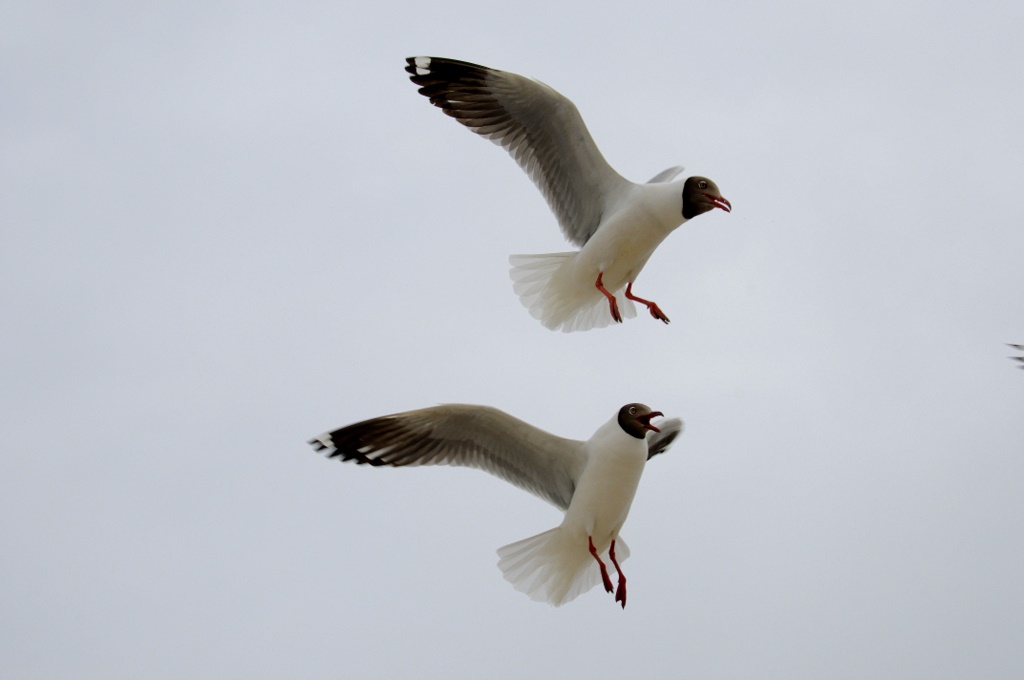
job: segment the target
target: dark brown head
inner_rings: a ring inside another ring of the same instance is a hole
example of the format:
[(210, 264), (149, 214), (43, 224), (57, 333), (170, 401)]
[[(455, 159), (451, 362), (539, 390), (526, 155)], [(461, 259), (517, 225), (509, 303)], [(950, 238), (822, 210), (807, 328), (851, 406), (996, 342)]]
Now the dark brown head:
[(682, 212), (684, 219), (689, 219), (716, 208), (731, 212), (731, 203), (724, 198), (715, 183), (709, 179), (698, 176), (692, 176), (687, 179), (684, 185), (682, 195)]
[(629, 435), (640, 439), (644, 439), (648, 430), (656, 432), (661, 432), (658, 428), (650, 424), (650, 420), (656, 417), (664, 417), (660, 411), (653, 411), (645, 405), (640, 403), (631, 403), (622, 407), (618, 414), (618, 424)]

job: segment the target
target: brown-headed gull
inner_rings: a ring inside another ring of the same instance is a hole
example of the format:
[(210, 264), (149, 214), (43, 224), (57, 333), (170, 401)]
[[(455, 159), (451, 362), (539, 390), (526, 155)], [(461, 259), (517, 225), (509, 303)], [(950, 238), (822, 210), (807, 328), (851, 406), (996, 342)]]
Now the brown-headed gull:
[(653, 317), (667, 324), (670, 320), (655, 303), (632, 294), (633, 283), (659, 244), (674, 230), (688, 220), (717, 207), (731, 213), (731, 206), (711, 179), (695, 176), (673, 181), (683, 168), (668, 168), (643, 185), (626, 180), (610, 166), (599, 151), (573, 102), (541, 82), (519, 75), (451, 59), (423, 56), (407, 58), (406, 72), (430, 102), (473, 131), (505, 148), (541, 191), (555, 215), (566, 238), (581, 250), (573, 252), (510, 256), (511, 278), (523, 305), (548, 328), (569, 332), (604, 326), (636, 316), (634, 301), (645, 305)]
[(607, 593), (614, 592), (605, 561), (610, 560), (619, 575), (614, 599), (626, 607), (626, 580), (619, 565), (630, 553), (619, 537), (647, 460), (669, 448), (684, 426), (680, 419), (665, 420), (656, 427), (649, 421), (664, 414), (639, 403), (626, 404), (586, 442), (557, 437), (490, 406), (451, 404), (383, 416), (325, 433), (309, 441), (314, 449), (343, 460), (375, 466), (455, 465), (482, 469), (536, 495), (566, 512), (560, 526), (498, 549), (500, 570), (513, 586), (533, 599), (557, 606), (569, 602), (601, 581)]

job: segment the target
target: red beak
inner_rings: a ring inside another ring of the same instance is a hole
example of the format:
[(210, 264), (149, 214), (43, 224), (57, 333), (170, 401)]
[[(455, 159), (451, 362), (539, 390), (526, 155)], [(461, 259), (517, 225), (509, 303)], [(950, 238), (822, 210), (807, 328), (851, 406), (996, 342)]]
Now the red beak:
[(660, 433), (660, 429), (651, 424), (650, 420), (656, 417), (664, 417), (662, 412), (655, 411), (650, 413), (643, 415), (637, 417), (637, 421), (641, 423), (645, 429)]
[(731, 212), (731, 203), (723, 197), (719, 196), (714, 196), (704, 193), (704, 197), (708, 199), (714, 206), (727, 212)]

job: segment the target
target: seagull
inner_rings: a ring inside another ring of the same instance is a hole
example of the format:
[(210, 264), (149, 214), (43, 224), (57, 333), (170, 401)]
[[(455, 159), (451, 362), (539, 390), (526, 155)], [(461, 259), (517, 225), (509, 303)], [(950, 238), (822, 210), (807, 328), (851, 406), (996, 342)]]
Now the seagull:
[(557, 219), (565, 238), (581, 250), (570, 252), (510, 256), (511, 277), (515, 291), (528, 311), (550, 329), (571, 332), (606, 326), (636, 316), (635, 302), (645, 305), (653, 318), (668, 323), (669, 319), (656, 303), (633, 294), (633, 283), (659, 244), (681, 224), (716, 207), (731, 213), (731, 205), (711, 179), (697, 176), (674, 180), (684, 169), (678, 166), (663, 171), (643, 185), (626, 180), (607, 163), (592, 139), (577, 108), (568, 98), (541, 82), (512, 73), (452, 59), (420, 56), (407, 58), (406, 72), (431, 103), (476, 133), (504, 147), (538, 187)]
[[(1021, 363), (1018, 368), (1024, 369), (1024, 356), (1015, 356), (1010, 358)], [(1008, 347), (1009, 346), (1019, 351), (1024, 352), (1024, 344), (1016, 344), (1008, 343)]]
[(506, 580), (533, 599), (559, 607), (601, 582), (608, 593), (614, 592), (605, 560), (610, 560), (619, 576), (614, 600), (626, 606), (626, 579), (619, 564), (630, 554), (620, 535), (647, 459), (666, 451), (683, 429), (682, 421), (674, 417), (654, 426), (650, 420), (664, 415), (640, 403), (625, 404), (585, 442), (555, 436), (493, 407), (461, 404), (448, 404), (374, 418), (319, 435), (308, 443), (328, 457), (374, 466), (451, 465), (478, 468), (499, 477), (547, 501), (566, 512), (560, 526), (498, 549), (499, 566)]

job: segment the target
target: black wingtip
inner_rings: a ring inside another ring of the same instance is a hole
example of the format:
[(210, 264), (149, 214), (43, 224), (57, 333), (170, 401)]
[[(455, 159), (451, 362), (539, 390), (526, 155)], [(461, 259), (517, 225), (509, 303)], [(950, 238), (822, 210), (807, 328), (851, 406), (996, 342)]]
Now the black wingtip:
[(448, 84), (461, 82), (480, 84), (486, 79), (488, 72), (497, 71), (491, 68), (470, 62), (446, 58), (423, 56), (406, 58), (405, 71), (410, 74), (410, 79), (415, 83), (422, 86)]
[(323, 435), (320, 437), (316, 437), (309, 440), (306, 442), (317, 452), (321, 452), (328, 449), (334, 448), (326, 442)]
[(369, 421), (330, 432), (325, 433), (306, 441), (316, 453), (320, 453), (329, 459), (339, 459), (344, 462), (354, 462), (359, 465), (383, 466), (388, 465), (396, 466), (394, 463), (365, 455), (359, 448), (365, 445), (360, 435), (362, 428), (377, 421)]

